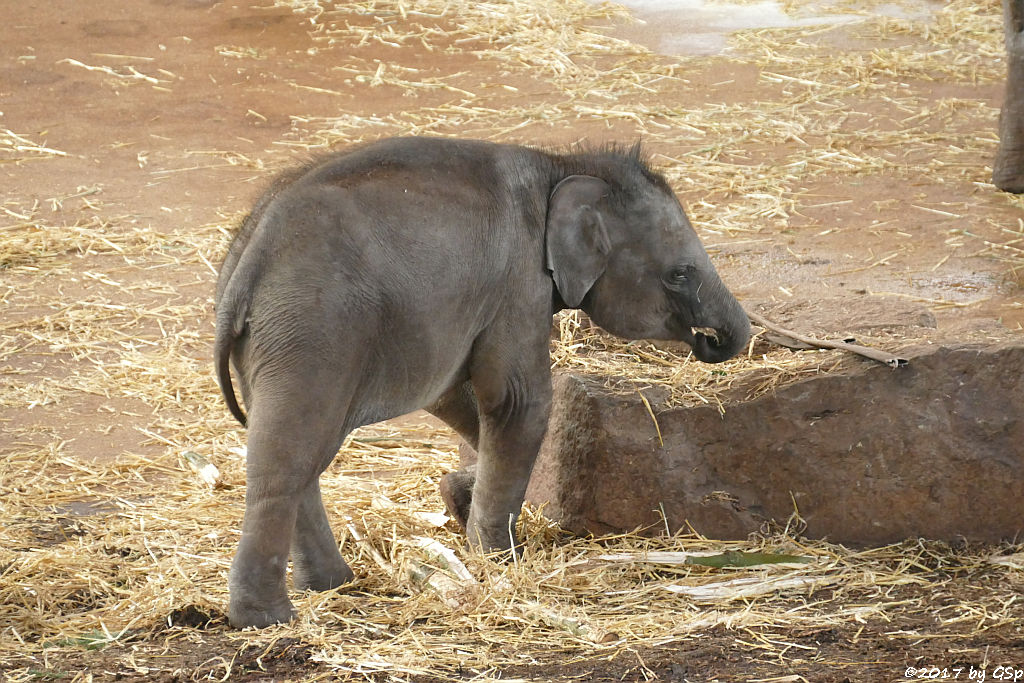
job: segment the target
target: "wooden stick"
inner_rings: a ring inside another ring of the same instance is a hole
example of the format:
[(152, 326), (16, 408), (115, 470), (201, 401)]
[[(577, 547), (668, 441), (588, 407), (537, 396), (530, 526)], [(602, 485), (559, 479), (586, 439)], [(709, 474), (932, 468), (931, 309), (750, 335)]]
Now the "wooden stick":
[(800, 349), (811, 348), (824, 348), (837, 349), (851, 352), (887, 365), (892, 368), (902, 367), (908, 365), (908, 360), (880, 350), (840, 341), (818, 340), (781, 327), (767, 320), (759, 314), (748, 311), (748, 316), (753, 323), (792, 341), (792, 344), (776, 337), (768, 341), (790, 348)]

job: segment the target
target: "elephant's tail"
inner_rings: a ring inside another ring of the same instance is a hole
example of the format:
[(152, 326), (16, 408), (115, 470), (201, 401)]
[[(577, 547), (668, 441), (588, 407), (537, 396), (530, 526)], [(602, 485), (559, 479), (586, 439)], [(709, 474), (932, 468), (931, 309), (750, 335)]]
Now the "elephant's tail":
[(247, 419), (237, 400), (230, 373), (230, 357), (236, 341), (244, 332), (249, 309), (249, 300), (248, 287), (238, 287), (236, 282), (229, 282), (228, 286), (217, 306), (214, 351), (217, 378), (222, 394), (231, 413), (244, 427), (247, 423)]

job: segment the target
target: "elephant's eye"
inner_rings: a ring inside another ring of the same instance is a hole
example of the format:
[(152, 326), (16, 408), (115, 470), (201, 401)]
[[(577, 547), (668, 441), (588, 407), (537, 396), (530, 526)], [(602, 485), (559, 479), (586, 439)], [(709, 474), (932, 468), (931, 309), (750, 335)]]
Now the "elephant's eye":
[(669, 271), (668, 278), (669, 283), (679, 285), (686, 283), (689, 279), (692, 271), (692, 267), (682, 266), (678, 266)]

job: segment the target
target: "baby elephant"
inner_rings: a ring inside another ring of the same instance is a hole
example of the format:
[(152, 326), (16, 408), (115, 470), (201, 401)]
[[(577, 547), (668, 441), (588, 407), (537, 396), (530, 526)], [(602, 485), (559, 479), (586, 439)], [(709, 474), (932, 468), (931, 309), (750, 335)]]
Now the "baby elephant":
[[(293, 617), (284, 578), (290, 551), (296, 589), (327, 590), (351, 580), (353, 574), (340, 555), (321, 501), (319, 478), (352, 429), (426, 407), (478, 449), (479, 461), (465, 525), (470, 545), (486, 551), (513, 550), (512, 533), (547, 422), (551, 398), (549, 340), (553, 313), (565, 308), (582, 308), (596, 324), (621, 337), (684, 340), (700, 361), (723, 362), (745, 347), (751, 330), (745, 312), (722, 283), (668, 183), (644, 163), (638, 147), (559, 154), (531, 148), (466, 140), (404, 138), (383, 140), (334, 155), (280, 178), (258, 202), (232, 243), (218, 279), (215, 352), (218, 380), (231, 413), (248, 428), (247, 491), (242, 536), (230, 573), (230, 621), (236, 627), (269, 625)], [(228, 363), (232, 363), (248, 414), (247, 421), (233, 391)]]

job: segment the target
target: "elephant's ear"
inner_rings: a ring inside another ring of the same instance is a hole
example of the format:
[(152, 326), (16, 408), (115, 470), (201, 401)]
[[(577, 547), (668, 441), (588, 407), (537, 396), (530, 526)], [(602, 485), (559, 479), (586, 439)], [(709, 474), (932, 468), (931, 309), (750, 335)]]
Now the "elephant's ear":
[(549, 201), (546, 226), (546, 261), (560, 296), (566, 306), (577, 308), (586, 294), (605, 269), (610, 249), (610, 243), (598, 205), (599, 200), (610, 192), (606, 181), (591, 176), (575, 175), (564, 179), (555, 186)]

